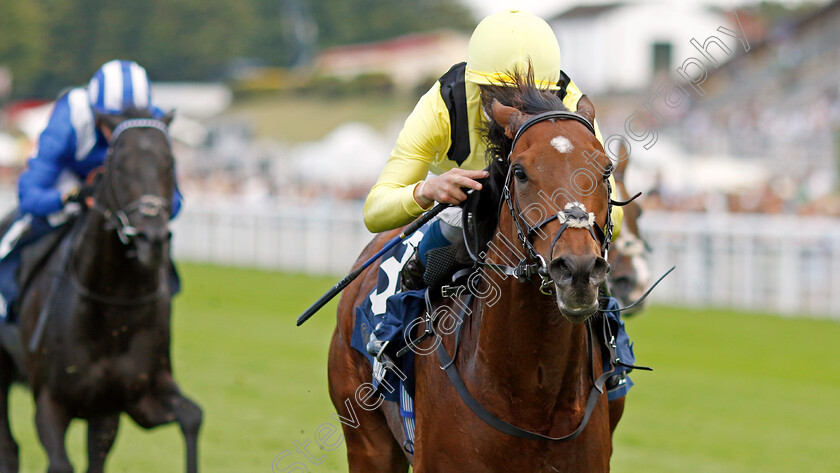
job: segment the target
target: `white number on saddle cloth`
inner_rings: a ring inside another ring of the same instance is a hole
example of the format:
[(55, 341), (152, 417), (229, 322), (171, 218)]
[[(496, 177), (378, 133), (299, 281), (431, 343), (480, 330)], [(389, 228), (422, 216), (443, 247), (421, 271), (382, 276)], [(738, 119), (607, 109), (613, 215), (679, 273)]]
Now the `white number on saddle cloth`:
[(400, 271), (410, 258), (423, 236), (423, 232), (418, 230), (401, 243), (407, 247), (399, 259), (395, 255), (383, 261), (380, 266), (380, 271), (384, 273), (388, 279), (388, 284), (381, 292), (375, 291), (370, 295), (371, 307), (372, 313), (376, 316), (384, 314), (386, 310), (386, 303), (388, 298), (396, 293), (398, 284)]

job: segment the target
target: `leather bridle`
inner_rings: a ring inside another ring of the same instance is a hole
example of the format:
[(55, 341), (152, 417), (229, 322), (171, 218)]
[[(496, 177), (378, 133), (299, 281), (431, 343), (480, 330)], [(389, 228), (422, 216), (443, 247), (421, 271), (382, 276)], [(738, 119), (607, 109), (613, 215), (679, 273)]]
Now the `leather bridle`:
[(168, 126), (160, 120), (152, 119), (130, 119), (122, 122), (114, 130), (111, 135), (108, 153), (106, 160), (107, 171), (103, 174), (108, 175), (109, 181), (107, 185), (111, 199), (116, 205), (117, 210), (113, 211), (96, 202), (92, 208), (101, 214), (106, 220), (106, 229), (115, 229), (120, 240), (124, 245), (128, 246), (133, 238), (141, 234), (135, 226), (131, 224), (129, 216), (136, 212), (145, 217), (155, 217), (163, 213), (171, 211), (171, 201), (165, 198), (150, 194), (143, 195), (136, 200), (124, 205), (118, 195), (113, 181), (115, 162), (113, 151), (117, 142), (124, 131), (134, 128), (148, 128), (160, 130), (169, 141)]
[[(532, 116), (519, 128), (512, 141), (507, 161), (508, 167), (502, 195), (512, 217), (519, 241), (528, 254), (525, 258), (521, 258), (516, 267), (486, 262), (476, 256), (465, 234), (466, 248), (475, 263), (505, 274), (514, 276), (521, 281), (529, 280), (535, 276), (540, 276), (540, 291), (548, 295), (553, 294), (554, 288), (553, 281), (548, 270), (548, 261), (534, 248), (533, 235), (544, 226), (556, 219), (563, 224), (553, 237), (550, 258), (553, 257), (553, 247), (567, 228), (586, 228), (599, 245), (601, 256), (606, 259), (613, 231), (613, 223), (611, 218), (612, 206), (626, 204), (609, 199), (605, 226), (601, 227), (597, 222), (593, 213), (587, 213), (583, 204), (576, 202), (568, 203), (565, 208), (534, 225), (530, 225), (522, 216), (522, 212), (518, 202), (513, 196), (513, 167), (510, 163), (516, 144), (525, 132), (535, 124), (548, 120), (572, 120), (580, 122), (595, 136), (595, 128), (587, 119), (577, 113), (566, 111), (550, 111)], [(604, 170), (603, 179), (607, 185), (608, 196), (612, 193), (609, 179), (612, 169), (611, 165)], [(467, 231), (468, 217), (465, 211), (463, 228)]]

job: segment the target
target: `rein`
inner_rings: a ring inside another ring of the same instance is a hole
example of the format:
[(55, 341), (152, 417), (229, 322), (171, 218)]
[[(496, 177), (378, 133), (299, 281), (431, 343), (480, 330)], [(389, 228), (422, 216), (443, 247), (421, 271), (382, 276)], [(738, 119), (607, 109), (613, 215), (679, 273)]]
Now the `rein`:
[[(607, 344), (610, 360), (610, 370), (603, 372), (596, 380), (594, 350), (597, 343), (590, 323), (586, 323), (590, 371), (590, 375), (593, 385), (589, 392), (583, 418), (575, 430), (563, 436), (553, 437), (530, 431), (516, 426), (494, 415), (477, 400), (470, 392), (460, 375), (455, 365), (455, 361), (460, 343), (463, 323), (466, 318), (466, 310), (472, 302), (472, 294), (468, 294), (466, 302), (461, 304), (461, 312), (458, 318), (459, 322), (455, 334), (455, 345), (453, 354), (451, 358), (442, 343), (438, 343), (435, 351), (443, 369), (464, 404), (478, 417), (487, 424), (499, 431), (508, 435), (529, 440), (544, 440), (561, 442), (575, 439), (583, 432), (600, 397), (605, 391), (604, 387), (615, 368), (617, 360), (614, 341), (606, 317), (601, 317), (605, 339), (609, 335), (610, 339)], [(427, 319), (426, 324), (432, 335), (439, 337), (435, 330), (433, 322)]]

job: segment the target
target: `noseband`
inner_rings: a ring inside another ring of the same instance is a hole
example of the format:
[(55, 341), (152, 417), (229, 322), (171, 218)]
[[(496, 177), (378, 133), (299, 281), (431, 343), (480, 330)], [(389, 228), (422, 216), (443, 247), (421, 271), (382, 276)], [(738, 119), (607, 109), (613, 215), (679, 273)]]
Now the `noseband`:
[(107, 222), (106, 228), (115, 229), (120, 240), (125, 245), (129, 245), (132, 239), (139, 234), (137, 228), (132, 225), (129, 218), (131, 214), (138, 212), (145, 217), (155, 217), (171, 209), (171, 202), (167, 199), (155, 195), (147, 194), (142, 196), (138, 199), (125, 205), (121, 205), (113, 180), (114, 157), (113, 152), (115, 145), (123, 132), (133, 128), (148, 128), (160, 130), (169, 142), (168, 126), (160, 120), (152, 119), (130, 119), (122, 122), (113, 130), (106, 159), (109, 190), (113, 201), (118, 208), (115, 212), (96, 203), (93, 208), (105, 217)]
[[(601, 227), (596, 221), (594, 213), (588, 212), (582, 203), (574, 202), (567, 204), (565, 208), (533, 226), (523, 219), (521, 210), (511, 191), (512, 185), (512, 167), (510, 163), (516, 144), (527, 129), (543, 121), (556, 119), (579, 121), (595, 136), (595, 128), (587, 119), (576, 113), (565, 111), (551, 111), (532, 116), (520, 127), (513, 139), (508, 157), (508, 168), (503, 191), (503, 198), (512, 216), (519, 240), (528, 253), (527, 257), (520, 260), (515, 268), (507, 266), (489, 263), (483, 264), (503, 273), (517, 277), (521, 282), (538, 275), (540, 279), (540, 291), (548, 296), (554, 293), (553, 282), (548, 270), (548, 264), (535, 248), (532, 241), (533, 234), (541, 228), (556, 219), (563, 224), (552, 239), (550, 258), (553, 258), (553, 247), (567, 228), (586, 228), (599, 245), (601, 254), (606, 260), (613, 229), (613, 223), (611, 219), (612, 206), (615, 202), (609, 198), (605, 228)], [(604, 174), (604, 180), (607, 184), (608, 196), (612, 194), (608, 177), (612, 170), (611, 165)]]

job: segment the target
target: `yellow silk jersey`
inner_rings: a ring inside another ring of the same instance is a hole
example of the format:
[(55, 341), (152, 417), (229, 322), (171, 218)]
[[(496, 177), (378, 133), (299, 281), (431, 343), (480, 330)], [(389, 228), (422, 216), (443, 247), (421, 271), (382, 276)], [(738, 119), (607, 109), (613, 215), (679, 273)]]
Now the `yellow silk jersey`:
[[(470, 137), (470, 154), (461, 165), (448, 158), (447, 153), (451, 145), (450, 123), (449, 112), (440, 93), (440, 82), (436, 81), (430, 90), (422, 96), (405, 122), (390, 156), (376, 183), (368, 195), (364, 207), (364, 222), (371, 232), (381, 232), (408, 224), (428, 209), (421, 206), (413, 197), (415, 187), (430, 174), (438, 175), (456, 167), (468, 170), (481, 170), (487, 167), (486, 155), (486, 144), (480, 135), (480, 125), (485, 119), (481, 104), (479, 86), (469, 81), (465, 81)], [(574, 84), (570, 81), (563, 102), (569, 110), (575, 111), (582, 94)], [(613, 240), (619, 235), (623, 211), (621, 207), (613, 206), (612, 219), (614, 225)], [(611, 175), (612, 198), (617, 199), (615, 183)], [(594, 123), (597, 139), (603, 144), (603, 139), (596, 123)]]

